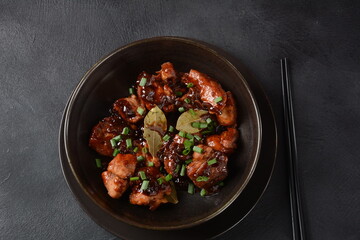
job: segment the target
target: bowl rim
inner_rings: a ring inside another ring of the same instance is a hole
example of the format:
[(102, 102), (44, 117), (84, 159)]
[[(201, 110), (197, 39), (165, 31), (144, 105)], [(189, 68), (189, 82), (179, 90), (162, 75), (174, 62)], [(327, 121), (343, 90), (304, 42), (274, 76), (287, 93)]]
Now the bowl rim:
[[(193, 227), (209, 220), (215, 217), (222, 212), (235, 201), (245, 188), (249, 182), (256, 168), (259, 158), (262, 142), (262, 125), (261, 116), (257, 102), (245, 78), (234, 65), (226, 57), (214, 50), (210, 44), (199, 40), (182, 37), (168, 36), (160, 36), (156, 37), (141, 39), (122, 46), (114, 50), (100, 59), (86, 72), (72, 92), (67, 102), (67, 108), (64, 113), (65, 117), (63, 135), (64, 133), (64, 144), (65, 154), (72, 173), (83, 192), (98, 206), (104, 211), (120, 221), (138, 227), (153, 230), (175, 230)], [(88, 191), (76, 173), (76, 171), (72, 163), (68, 149), (68, 134), (69, 120), (72, 108), (77, 97), (83, 86), (88, 81), (89, 77), (94, 71), (108, 60), (108, 59), (122, 51), (140, 45), (164, 40), (167, 41), (175, 41), (193, 46), (199, 48), (212, 54), (226, 64), (237, 76), (241, 81), (250, 97), (255, 112), (257, 128), (257, 139), (255, 147), (256, 149), (254, 160), (249, 172), (243, 183), (233, 196), (219, 209), (205, 217), (192, 222), (174, 226), (168, 226), (164, 227), (158, 226), (153, 226), (133, 221), (124, 220), (97, 202)]]

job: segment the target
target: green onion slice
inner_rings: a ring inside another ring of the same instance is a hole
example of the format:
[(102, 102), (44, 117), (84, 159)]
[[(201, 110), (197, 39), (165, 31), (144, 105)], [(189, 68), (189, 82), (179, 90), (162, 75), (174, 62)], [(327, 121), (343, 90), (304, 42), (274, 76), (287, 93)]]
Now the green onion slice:
[(181, 168), (180, 175), (181, 176), (185, 176), (186, 169), (186, 165), (183, 164)]
[(141, 87), (144, 87), (147, 81), (148, 80), (144, 77), (142, 77), (139, 84)]
[(149, 167), (153, 167), (154, 165), (154, 163), (149, 161), (148, 163), (147, 161), (147, 166)]
[(193, 87), (195, 85), (192, 83), (188, 83), (187, 86), (189, 88)]
[(132, 146), (132, 140), (130, 139), (126, 139), (126, 146), (127, 148), (131, 148)]
[(114, 140), (114, 138), (110, 140), (110, 145), (111, 143), (112, 148), (115, 148), (117, 144), (117, 142), (118, 141)]
[(188, 193), (190, 194), (194, 194), (194, 189), (195, 191), (194, 187), (194, 184), (193, 183), (189, 183), (188, 186)]
[(158, 183), (161, 185), (163, 182), (163, 178), (161, 177), (157, 179)]
[(144, 157), (142, 156), (138, 156), (137, 158), (137, 162), (138, 160), (139, 162), (144, 160)]
[(215, 159), (212, 159), (207, 162), (209, 166), (217, 163), (217, 159), (213, 158)]
[(169, 132), (173, 132), (174, 131), (174, 127), (170, 125), (168, 130)]
[(203, 188), (200, 192), (200, 194), (203, 198), (207, 193), (208, 192), (204, 189)]
[(179, 106), (178, 111), (182, 113), (183, 111), (184, 113), (185, 109), (184, 107), (180, 107)]
[(120, 150), (117, 148), (115, 148), (113, 152), (113, 156), (115, 156), (113, 157), (118, 156), (116, 155), (120, 153)]
[(137, 110), (137, 111), (140, 115), (144, 115), (143, 114), (145, 110), (141, 107), (138, 107)]
[(209, 178), (205, 176), (200, 176), (196, 178), (196, 181), (199, 182), (208, 181)]
[(185, 137), (186, 135), (186, 133), (182, 131), (181, 130), (178, 134), (180, 135), (178, 136)]
[(141, 179), (144, 180), (146, 179), (146, 175), (144, 171), (139, 171), (138, 174), (139, 174)]
[(170, 140), (170, 137), (167, 133), (163, 138), (164, 141), (166, 141)]
[(124, 128), (123, 129), (122, 134), (127, 135), (130, 131), (131, 130), (127, 127), (126, 127)]
[(203, 149), (197, 146), (194, 146), (193, 149), (194, 152), (202, 153), (203, 151)]
[(148, 188), (149, 184), (149, 180), (144, 180), (142, 183), (140, 190), (143, 191), (144, 191)]
[(172, 179), (172, 175), (170, 174), (168, 174), (165, 178), (165, 179), (167, 182), (171, 180)]
[(129, 88), (129, 94), (132, 95), (133, 95), (135, 91), (134, 92), (134, 88)]
[(96, 166), (99, 168), (103, 167), (102, 166), (101, 159), (97, 158), (95, 160), (96, 162)]
[(191, 159), (189, 159), (184, 162), (187, 164), (188, 164), (192, 162), (194, 160)]
[(214, 99), (214, 102), (217, 103), (221, 102), (223, 100), (222, 97), (218, 97)]
[(130, 181), (135, 181), (139, 180), (139, 177), (130, 177)]

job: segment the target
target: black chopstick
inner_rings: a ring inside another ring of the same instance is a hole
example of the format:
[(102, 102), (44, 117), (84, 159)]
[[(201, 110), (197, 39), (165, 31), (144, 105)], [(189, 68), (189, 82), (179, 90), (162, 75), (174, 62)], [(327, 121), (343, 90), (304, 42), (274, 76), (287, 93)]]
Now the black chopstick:
[(297, 167), (298, 165), (297, 149), (296, 140), (294, 119), (293, 108), (291, 85), (289, 74), (288, 62), (287, 58), (283, 58), (281, 61), (282, 93), (283, 95), (283, 103), (284, 117), (286, 137), (288, 154), (288, 160), (289, 188), (290, 194), (291, 216), (292, 220), (293, 240), (305, 240), (305, 231), (304, 227), (303, 214), (301, 202), (301, 196), (299, 186), (299, 180)]

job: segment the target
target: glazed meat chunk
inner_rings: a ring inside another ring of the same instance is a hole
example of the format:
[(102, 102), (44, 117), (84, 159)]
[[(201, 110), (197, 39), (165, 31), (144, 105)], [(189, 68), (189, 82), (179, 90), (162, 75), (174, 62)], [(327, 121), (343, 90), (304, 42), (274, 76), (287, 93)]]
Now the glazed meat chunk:
[(225, 92), (222, 88), (220, 84), (211, 78), (207, 75), (196, 70), (191, 69), (188, 74), (184, 75), (183, 81), (188, 84), (192, 83), (199, 92), (200, 97), (204, 104), (208, 106), (209, 112), (213, 114), (218, 113), (219, 114), (224, 107), (227, 100), (227, 96)]
[(237, 113), (235, 102), (235, 101), (230, 91), (226, 92), (227, 96), (227, 99), (225, 107), (222, 109), (221, 114), (216, 114), (219, 124), (225, 126), (232, 126), (236, 125)]
[(223, 153), (215, 150), (208, 146), (204, 145), (198, 145), (197, 147), (203, 149), (203, 153), (193, 152), (193, 160), (187, 167), (187, 175), (193, 182), (197, 187), (206, 189), (207, 190), (209, 189), (224, 179), (225, 179), (228, 173), (227, 168), (227, 164), (228, 160), (227, 156)]
[(102, 173), (102, 178), (105, 186), (108, 191), (108, 194), (113, 198), (117, 198), (121, 197), (128, 187), (129, 186), (129, 182), (128, 178), (134, 174), (137, 162), (135, 155), (129, 154), (118, 154), (109, 164), (107, 170)]
[(129, 123), (135, 123), (144, 118), (146, 114), (146, 111), (144, 106), (138, 99), (135, 95), (131, 95), (130, 97), (118, 99), (114, 104), (113, 107), (114, 112), (118, 113), (122, 118), (123, 119)]
[(227, 130), (223, 132), (219, 135), (212, 135), (206, 138), (206, 143), (207, 145), (215, 150), (220, 151), (227, 154), (232, 153), (235, 148), (237, 147), (236, 142), (238, 138), (239, 134), (237, 129), (233, 128), (228, 128)]
[(176, 177), (177, 177), (178, 173), (175, 172), (176, 168), (185, 160), (183, 155), (182, 152), (184, 148), (183, 144), (185, 139), (177, 134), (176, 134), (172, 141), (169, 145), (165, 146), (165, 148), (162, 154), (161, 155), (164, 165), (164, 169), (165, 169), (167, 173), (171, 174)]
[(124, 192), (125, 192), (128, 187), (128, 181), (127, 179), (123, 179), (109, 171), (104, 171), (102, 174), (102, 179), (110, 197), (115, 198), (120, 198)]
[(157, 105), (165, 112), (170, 112), (174, 110), (175, 96), (171, 88), (166, 81), (162, 80), (159, 75), (153, 75), (151, 76), (145, 72), (143, 72), (138, 76), (137, 85), (137, 93), (141, 101), (146, 107), (149, 111), (150, 110)]
[(121, 118), (114, 116), (110, 116), (112, 117), (107, 117), (100, 121), (98, 124), (93, 127), (91, 136), (89, 142), (89, 146), (99, 153), (100, 154), (106, 156), (111, 156), (112, 158), (113, 150), (110, 141), (110, 140), (116, 136), (117, 136), (122, 132), (123, 128), (127, 126), (127, 124), (120, 119)]
[[(139, 169), (138, 174), (139, 178), (141, 176), (139, 172), (143, 172), (146, 176), (146, 180), (139, 180), (131, 182), (132, 186), (132, 192), (130, 195), (130, 204), (150, 206), (149, 207), (150, 210), (154, 210), (164, 203), (168, 202), (166, 196), (171, 194), (172, 190), (170, 184), (164, 180), (164, 176), (159, 172), (158, 168), (154, 167), (145, 167)], [(147, 189), (142, 189), (142, 184), (148, 184)], [(158, 179), (163, 179), (160, 184)]]
[(168, 62), (161, 64), (161, 69), (158, 73), (160, 74), (162, 80), (171, 85), (173, 85), (176, 83), (177, 77), (177, 73), (174, 68), (172, 63)]
[(117, 155), (109, 164), (107, 170), (111, 172), (119, 177), (123, 179), (126, 179), (134, 174), (137, 162), (135, 155), (131, 154), (117, 154)]

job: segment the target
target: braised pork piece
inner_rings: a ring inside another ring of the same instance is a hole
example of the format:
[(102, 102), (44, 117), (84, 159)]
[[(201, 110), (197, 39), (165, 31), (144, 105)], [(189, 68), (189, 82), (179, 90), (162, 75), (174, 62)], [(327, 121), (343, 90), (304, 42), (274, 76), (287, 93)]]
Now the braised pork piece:
[(110, 116), (103, 119), (93, 127), (89, 142), (89, 146), (101, 155), (105, 156), (97, 166), (103, 168), (102, 179), (110, 197), (117, 198), (127, 195), (131, 204), (148, 206), (150, 210), (154, 210), (164, 203), (177, 203), (176, 190), (186, 190), (191, 194), (198, 192), (202, 196), (215, 194), (220, 190), (224, 180), (228, 174), (227, 162), (231, 161), (230, 154), (236, 149), (238, 136), (236, 108), (234, 97), (230, 91), (226, 92), (217, 81), (205, 74), (193, 69), (186, 73), (177, 72), (171, 62), (161, 64), (161, 69), (155, 74), (150, 74), (144, 71), (139, 74), (133, 87), (129, 89), (130, 96), (116, 100), (112, 107)]

